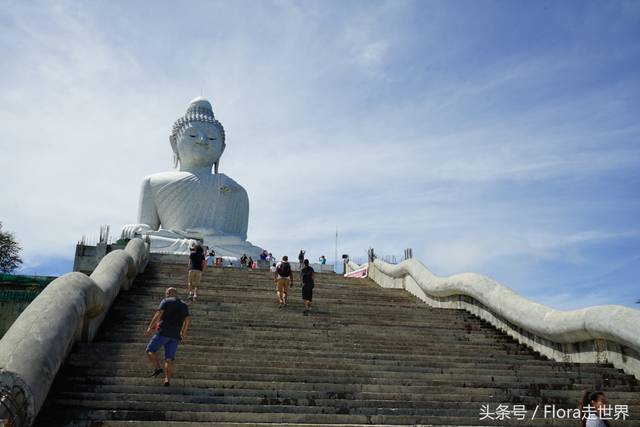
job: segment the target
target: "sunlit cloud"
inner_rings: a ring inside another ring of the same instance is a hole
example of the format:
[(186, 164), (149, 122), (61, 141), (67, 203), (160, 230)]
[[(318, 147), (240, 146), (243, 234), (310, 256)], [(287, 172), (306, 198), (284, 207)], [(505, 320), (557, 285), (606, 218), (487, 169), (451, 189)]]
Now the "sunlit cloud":
[[(144, 176), (173, 168), (168, 138), (174, 120), (183, 115), (190, 100), (203, 93), (227, 132), (227, 147), (219, 169), (247, 188), (251, 206), (248, 240), (275, 253), (294, 255), (302, 246), (313, 257), (325, 254), (332, 262), (336, 252), (363, 257), (367, 248), (400, 258), (406, 248), (438, 275), (475, 272), (488, 275), (533, 300), (559, 307), (607, 303), (634, 305), (637, 290), (639, 229), (640, 133), (640, 68), (636, 26), (640, 12), (637, 4), (555, 3), (544, 9), (533, 3), (508, 3), (501, 7), (472, 3), (401, 1), (347, 2), (212, 2), (192, 8), (170, 3), (112, 2), (107, 6), (69, 0), (61, 3), (8, 1), (0, 13), (0, 47), (8, 60), (0, 63), (0, 122), (2, 155), (0, 221), (22, 241), (25, 272), (40, 272), (61, 257), (72, 260), (75, 244), (83, 236), (97, 236), (100, 226), (108, 223), (115, 238), (121, 226), (135, 221), (140, 181)], [(615, 281), (616, 292), (603, 293), (594, 288)]]

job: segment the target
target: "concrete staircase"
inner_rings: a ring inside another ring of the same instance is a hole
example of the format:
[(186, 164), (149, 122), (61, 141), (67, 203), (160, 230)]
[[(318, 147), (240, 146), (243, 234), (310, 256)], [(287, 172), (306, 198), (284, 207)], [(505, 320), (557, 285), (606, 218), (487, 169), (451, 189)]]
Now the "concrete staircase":
[[(615, 425), (640, 425), (640, 394), (637, 380), (608, 365), (558, 363), (547, 360), (464, 311), (431, 308), (404, 291), (381, 288), (368, 279), (348, 279), (336, 274), (318, 274), (311, 314), (304, 317), (299, 285), (290, 290), (288, 307), (278, 311), (272, 272), (234, 268), (208, 268), (198, 303), (189, 302), (191, 324), (185, 341), (180, 344), (170, 388), (161, 387), (163, 378), (146, 378), (153, 369), (145, 354), (146, 329), (168, 285), (178, 287), (180, 297), (186, 299), (186, 266), (151, 263), (128, 292), (119, 295), (93, 345), (77, 345), (56, 380), (35, 425), (42, 427), (69, 426), (115, 427), (134, 426), (186, 427), (208, 425), (228, 427), (253, 426), (420, 425), (477, 426), (482, 425), (553, 426), (577, 426), (580, 421), (566, 417), (566, 410), (578, 408), (583, 390), (596, 388), (605, 392), (611, 405), (628, 405), (628, 419)], [(510, 418), (498, 419), (497, 407), (502, 404)], [(512, 411), (524, 404), (523, 416)], [(555, 404), (555, 419), (549, 412)]]

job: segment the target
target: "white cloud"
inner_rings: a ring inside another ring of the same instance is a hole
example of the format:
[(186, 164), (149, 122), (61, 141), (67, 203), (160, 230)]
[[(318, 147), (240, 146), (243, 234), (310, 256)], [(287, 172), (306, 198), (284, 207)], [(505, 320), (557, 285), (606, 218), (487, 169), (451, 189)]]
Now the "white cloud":
[[(583, 272), (584, 281), (629, 270), (633, 244), (640, 232), (634, 220), (638, 211), (637, 183), (640, 158), (638, 47), (623, 35), (633, 30), (633, 19), (611, 25), (627, 6), (614, 5), (582, 22), (586, 11), (572, 4), (552, 9), (553, 19), (525, 13), (516, 3), (506, 9), (472, 5), (463, 11), (451, 3), (415, 2), (211, 2), (195, 8), (160, 2), (151, 11), (144, 2), (112, 2), (107, 6), (69, 0), (65, 2), (7, 2), (0, 14), (0, 47), (10, 61), (0, 63), (0, 153), (0, 221), (22, 241), (27, 265), (34, 266), (51, 255), (73, 257), (73, 245), (83, 235), (97, 235), (100, 225), (111, 224), (112, 234), (135, 219), (139, 184), (143, 176), (172, 168), (168, 137), (171, 126), (201, 89), (225, 127), (228, 145), (220, 169), (247, 188), (251, 204), (249, 239), (279, 255), (304, 249), (334, 259), (335, 227), (339, 226), (339, 253), (361, 254), (372, 245), (378, 253), (400, 256), (407, 246), (434, 271), (446, 275), (467, 271), (494, 274), (508, 286), (524, 290), (526, 281), (570, 284), (561, 271)], [(622, 288), (634, 285), (629, 275), (622, 275)], [(594, 247), (612, 248), (605, 255)], [(551, 300), (562, 295), (544, 292)]]

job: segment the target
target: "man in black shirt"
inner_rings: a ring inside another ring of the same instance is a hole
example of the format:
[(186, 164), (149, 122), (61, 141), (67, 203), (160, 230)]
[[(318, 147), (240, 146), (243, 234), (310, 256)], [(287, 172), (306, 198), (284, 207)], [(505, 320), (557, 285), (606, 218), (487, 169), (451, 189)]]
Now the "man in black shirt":
[[(201, 279), (204, 277), (204, 273), (206, 266), (206, 259), (203, 253), (203, 249), (201, 245), (197, 245), (194, 250), (190, 254), (188, 265), (189, 269), (188, 283), (189, 295), (189, 299), (197, 300), (197, 296)], [(193, 283), (194, 288), (191, 287)]]
[[(156, 353), (163, 345), (165, 349), (165, 380), (163, 385), (167, 387), (170, 385), (170, 379), (173, 369), (173, 363), (178, 345), (185, 337), (186, 332), (190, 322), (189, 313), (187, 305), (177, 297), (177, 290), (171, 286), (165, 293), (166, 297), (162, 301), (147, 330), (147, 335), (151, 339), (146, 349), (147, 354), (155, 369), (149, 377), (155, 377), (163, 372)], [(154, 328), (157, 326), (156, 334), (151, 338)]]

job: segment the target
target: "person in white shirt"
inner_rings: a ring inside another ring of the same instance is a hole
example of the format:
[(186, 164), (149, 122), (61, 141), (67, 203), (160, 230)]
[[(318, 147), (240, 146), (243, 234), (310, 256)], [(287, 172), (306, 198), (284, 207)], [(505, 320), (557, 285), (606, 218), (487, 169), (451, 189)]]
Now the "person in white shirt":
[(604, 410), (607, 405), (607, 399), (603, 392), (597, 391), (586, 391), (582, 400), (582, 405), (580, 409), (581, 415), (581, 427), (609, 427), (608, 421), (600, 418), (602, 415)]

